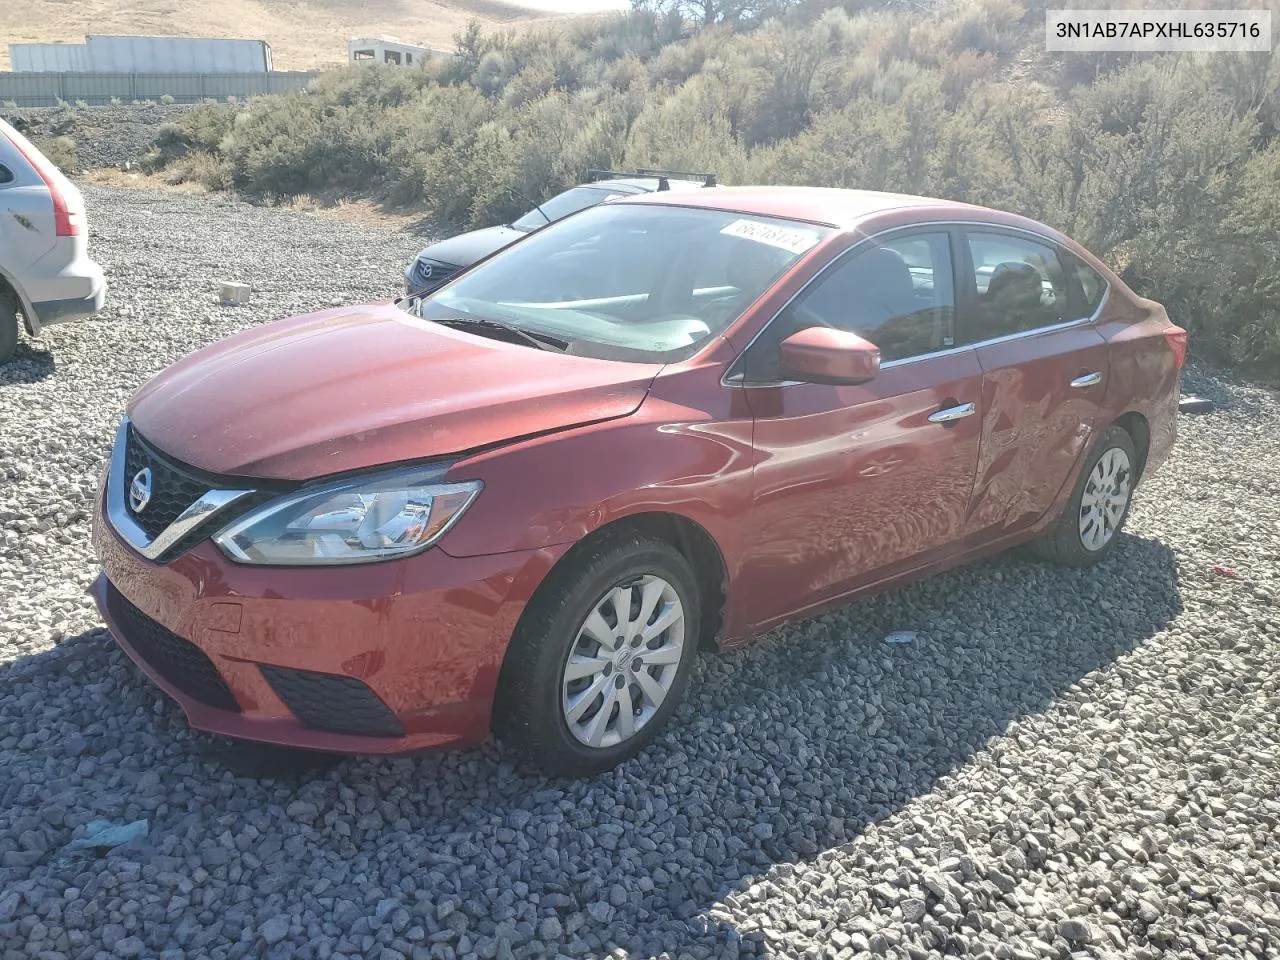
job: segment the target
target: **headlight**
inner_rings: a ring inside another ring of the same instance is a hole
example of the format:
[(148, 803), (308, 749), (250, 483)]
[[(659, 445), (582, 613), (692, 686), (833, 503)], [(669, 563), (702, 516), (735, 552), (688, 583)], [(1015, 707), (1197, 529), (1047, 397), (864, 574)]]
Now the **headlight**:
[(254, 564), (299, 565), (349, 564), (392, 559), (423, 551), (439, 539), (463, 513), (482, 489), (481, 481), (447, 484), (437, 482), (441, 472), (438, 467), (428, 471), (416, 468), (370, 477), (355, 478), (303, 491), (272, 501), (218, 532), (213, 539), (232, 560)]

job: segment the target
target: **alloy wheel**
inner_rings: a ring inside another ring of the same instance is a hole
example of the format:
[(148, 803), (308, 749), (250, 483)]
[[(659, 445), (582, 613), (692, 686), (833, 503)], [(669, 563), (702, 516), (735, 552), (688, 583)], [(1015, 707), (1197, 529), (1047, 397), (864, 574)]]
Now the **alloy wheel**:
[(654, 718), (676, 680), (686, 635), (684, 607), (674, 585), (659, 576), (647, 575), (610, 589), (594, 603), (581, 626), (565, 664), (562, 681), (562, 716), (576, 740), (592, 748), (610, 747), (627, 741)]
[(1081, 543), (1086, 550), (1093, 552), (1100, 550), (1111, 540), (1124, 517), (1130, 495), (1131, 462), (1127, 453), (1118, 447), (1109, 447), (1094, 465), (1082, 494), (1078, 526)]

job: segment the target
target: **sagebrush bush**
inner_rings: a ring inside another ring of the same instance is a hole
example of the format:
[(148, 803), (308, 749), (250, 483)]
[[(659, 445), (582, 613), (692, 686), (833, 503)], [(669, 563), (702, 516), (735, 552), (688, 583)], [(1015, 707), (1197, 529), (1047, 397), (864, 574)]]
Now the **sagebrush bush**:
[(65, 174), (75, 173), (80, 169), (76, 154), (76, 144), (72, 138), (66, 135), (49, 138), (34, 138), (33, 143), (47, 158)]
[(271, 197), (349, 189), (414, 204), (462, 226), (503, 221), (582, 178), (589, 167), (663, 167), (716, 172), (723, 182), (799, 183), (938, 195), (1013, 210), (1047, 222), (1085, 243), (1192, 330), (1194, 348), (1280, 376), (1280, 54), (1045, 54), (1043, 0), (963, 0), (925, 13), (856, 0), (749, 4), (717, 25), (693, 27), (669, 12), (587, 18), (551, 29), (486, 34), (473, 24), (457, 41), (458, 57), (415, 72), (375, 66), (327, 71), (305, 92), (195, 108), (161, 131), (148, 163), (169, 177)]
[(143, 169), (156, 170), (168, 168), (194, 152), (214, 158), (225, 164), (224, 142), (231, 131), (236, 117), (234, 109), (209, 102), (191, 108), (184, 113), (181, 121), (162, 124), (150, 151), (143, 161)]

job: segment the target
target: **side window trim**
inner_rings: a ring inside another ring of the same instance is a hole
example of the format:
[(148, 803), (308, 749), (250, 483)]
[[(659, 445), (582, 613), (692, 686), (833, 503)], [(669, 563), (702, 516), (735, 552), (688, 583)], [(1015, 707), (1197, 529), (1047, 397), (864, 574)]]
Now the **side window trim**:
[(891, 239), (899, 239), (917, 234), (925, 235), (940, 234), (946, 237), (949, 250), (946, 266), (951, 272), (950, 276), (953, 304), (950, 333), (953, 344), (938, 351), (881, 363), (882, 369), (943, 355), (966, 347), (956, 345), (958, 340), (959, 288), (957, 270), (956, 230), (950, 223), (916, 223), (893, 227), (860, 238), (839, 253), (787, 300), (756, 333), (741, 354), (731, 364), (721, 380), (725, 385), (748, 388), (755, 387), (773, 387), (795, 385), (798, 381), (771, 381), (749, 382), (745, 380), (746, 358), (770, 328), (782, 318), (794, 303), (802, 298), (810, 289), (824, 280), (830, 272), (840, 267), (850, 258), (869, 249), (878, 243)]
[(954, 252), (953, 256), (958, 260), (955, 265), (956, 279), (956, 304), (953, 337), (957, 345), (974, 346), (969, 335), (969, 328), (976, 313), (978, 298), (976, 279), (976, 270), (966, 233), (967, 224), (952, 225), (949, 231)]
[(1095, 322), (1109, 300), (1112, 290), (1111, 282), (1104, 276), (1105, 290), (1097, 310), (1092, 315), (1055, 325), (969, 343), (959, 342), (968, 311), (964, 301), (971, 297), (976, 298), (976, 277), (964, 232), (968, 229), (986, 229), (1016, 237), (1029, 238), (1049, 246), (1058, 254), (1065, 249), (1056, 241), (1034, 230), (998, 224), (988, 224), (977, 221), (941, 220), (920, 222), (887, 229), (858, 239), (838, 255), (783, 304), (752, 338), (742, 352), (729, 366), (721, 381), (726, 386), (744, 389), (781, 387), (799, 385), (799, 381), (744, 382), (742, 368), (743, 360), (763, 334), (794, 301), (845, 257), (879, 238), (910, 230), (929, 232), (946, 231), (950, 236), (955, 306), (953, 333), (958, 345), (933, 353), (881, 363), (881, 369), (916, 363), (994, 343), (1041, 335)]
[[(950, 228), (921, 231), (927, 234), (938, 234), (944, 237), (947, 248), (947, 255), (945, 259), (945, 269), (949, 271), (947, 288), (951, 295), (951, 307), (948, 328), (944, 334), (943, 343), (944, 351), (935, 351), (934, 353), (945, 351), (955, 347), (957, 343), (957, 325), (958, 299), (955, 238)], [(937, 284), (936, 270), (944, 264), (934, 265), (935, 279), (935, 289)], [(905, 360), (919, 359), (918, 357), (901, 358)]]

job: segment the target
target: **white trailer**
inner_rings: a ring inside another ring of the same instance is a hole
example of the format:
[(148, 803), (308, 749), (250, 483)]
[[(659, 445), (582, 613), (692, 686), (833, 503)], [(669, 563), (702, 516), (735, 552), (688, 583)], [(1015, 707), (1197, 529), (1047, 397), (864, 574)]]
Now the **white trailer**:
[(351, 64), (364, 64), (375, 63), (409, 67), (420, 67), (429, 59), (431, 52), (427, 47), (406, 43), (394, 38), (382, 36), (351, 38), (348, 43), (348, 59)]
[(227, 74), (263, 73), (272, 71), (271, 51), (267, 42), (260, 40), (165, 36), (132, 36), (88, 35), (85, 44), (9, 44), (12, 68), (16, 72), (44, 71), (141, 74), (170, 73)]
[(93, 72), (89, 62), (87, 45), (77, 43), (10, 43), (9, 47), (11, 70), (15, 72)]

